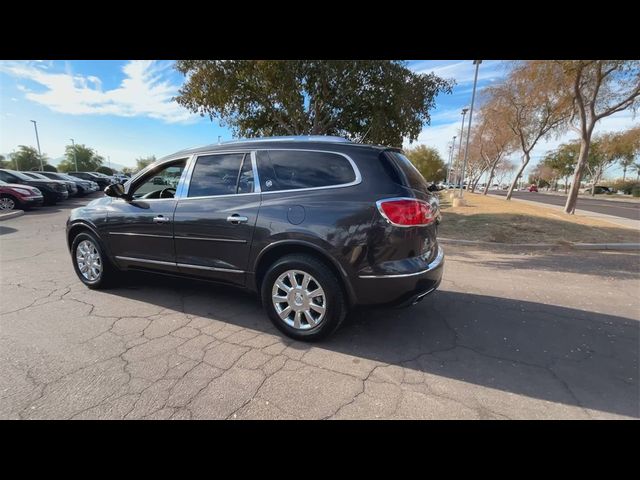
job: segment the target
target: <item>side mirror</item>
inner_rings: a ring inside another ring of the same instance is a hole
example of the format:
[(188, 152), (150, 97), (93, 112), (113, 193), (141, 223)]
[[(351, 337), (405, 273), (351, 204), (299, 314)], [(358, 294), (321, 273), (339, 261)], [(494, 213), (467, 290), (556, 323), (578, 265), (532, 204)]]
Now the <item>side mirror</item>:
[(116, 184), (111, 184), (107, 186), (104, 190), (104, 193), (108, 196), (112, 197), (121, 198), (125, 196), (125, 191), (124, 186), (120, 183), (114, 183)]

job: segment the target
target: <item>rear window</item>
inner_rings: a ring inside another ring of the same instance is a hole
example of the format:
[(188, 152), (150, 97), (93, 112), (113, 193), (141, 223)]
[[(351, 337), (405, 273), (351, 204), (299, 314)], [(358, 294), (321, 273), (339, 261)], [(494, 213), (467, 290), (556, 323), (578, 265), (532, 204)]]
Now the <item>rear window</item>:
[(262, 191), (289, 190), (324, 187), (341, 185), (350, 183), (356, 180), (356, 174), (351, 164), (347, 158), (338, 154), (327, 152), (297, 151), (290, 150), (270, 150), (267, 155), (259, 155), (259, 174)]
[(407, 157), (403, 154), (396, 152), (386, 151), (386, 155), (392, 159), (406, 180), (406, 185), (413, 189), (425, 191), (428, 187), (428, 184), (422, 175)]

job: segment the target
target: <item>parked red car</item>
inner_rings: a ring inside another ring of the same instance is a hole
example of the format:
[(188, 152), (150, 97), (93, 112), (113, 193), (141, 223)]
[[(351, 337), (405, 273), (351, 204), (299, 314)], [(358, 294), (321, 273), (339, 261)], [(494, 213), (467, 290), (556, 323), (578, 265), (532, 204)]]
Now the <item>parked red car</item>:
[(538, 192), (538, 187), (534, 184), (532, 184), (528, 189), (529, 192)]
[(40, 190), (32, 186), (21, 184), (11, 184), (0, 180), (0, 211), (10, 211), (18, 208), (25, 209), (41, 206), (43, 203), (43, 196)]

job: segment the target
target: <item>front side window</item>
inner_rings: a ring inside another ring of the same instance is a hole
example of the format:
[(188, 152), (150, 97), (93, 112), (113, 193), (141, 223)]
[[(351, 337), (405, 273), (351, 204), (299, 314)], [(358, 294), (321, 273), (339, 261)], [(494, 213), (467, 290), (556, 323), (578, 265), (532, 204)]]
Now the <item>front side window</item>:
[(186, 159), (168, 163), (150, 170), (146, 175), (133, 186), (133, 190), (128, 193), (135, 199), (173, 198), (174, 198), (179, 181), (186, 164)]
[(205, 155), (197, 158), (189, 186), (188, 197), (214, 196), (253, 192), (253, 172), (251, 164), (251, 155), (247, 153), (231, 153), (225, 154)]
[(348, 159), (341, 155), (335, 153), (306, 151), (282, 150), (272, 150), (268, 152), (261, 152), (259, 159), (259, 174), (262, 190), (266, 192), (271, 191), (324, 187), (341, 185), (351, 183), (357, 179), (354, 170)]

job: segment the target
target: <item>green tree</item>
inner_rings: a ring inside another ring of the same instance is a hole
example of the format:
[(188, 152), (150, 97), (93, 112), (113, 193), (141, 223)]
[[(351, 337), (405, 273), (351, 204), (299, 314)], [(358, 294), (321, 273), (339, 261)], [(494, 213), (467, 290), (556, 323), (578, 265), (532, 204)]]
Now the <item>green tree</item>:
[(406, 155), (421, 173), (427, 181), (437, 182), (446, 178), (446, 166), (436, 149), (422, 145), (416, 147), (405, 152)]
[(220, 119), (224, 125), (231, 126), (234, 136), (249, 137), (284, 135), (334, 135), (343, 136), (355, 141), (401, 146), (404, 136), (411, 141), (416, 140), (424, 124), (430, 124), (429, 111), (435, 108), (435, 97), (442, 92), (450, 93), (454, 84), (433, 74), (417, 74), (408, 69), (405, 62), (384, 60), (183, 60), (176, 62), (176, 68), (187, 77), (175, 101), (199, 115)]
[[(64, 160), (58, 165), (58, 169), (63, 172), (78, 171), (96, 171), (97, 168), (101, 166), (104, 161), (104, 158), (96, 153), (95, 150), (82, 144), (66, 145)], [(76, 161), (77, 163), (77, 170), (76, 170)]]
[(122, 169), (122, 173), (124, 174), (128, 174), (130, 175), (136, 172), (135, 171), (133, 168), (129, 167), (125, 167)]
[(5, 157), (6, 156), (0, 155), (0, 168), (12, 169), (11, 163), (8, 159), (7, 161)]
[(22, 171), (35, 170), (40, 170), (41, 166), (41, 159), (43, 164), (47, 164), (47, 159), (46, 155), (40, 155), (36, 149), (30, 146), (20, 145), (17, 152), (16, 152), (11, 155), (10, 168), (16, 168), (16, 161), (17, 163), (17, 169)]
[(543, 165), (550, 167), (556, 175), (556, 178), (562, 178), (564, 181), (564, 187), (565, 193), (567, 193), (569, 181), (569, 178), (574, 171), (577, 162), (579, 151), (579, 145), (576, 141), (571, 143), (560, 145), (557, 149), (547, 154), (543, 160)]
[(114, 174), (114, 170), (108, 167), (104, 166), (100, 166), (94, 171), (108, 175), (112, 175)]
[(141, 157), (136, 159), (136, 166), (137, 170), (135, 171), (139, 171), (143, 169), (152, 163), (154, 163), (156, 160), (155, 154), (147, 157)]
[(52, 165), (48, 164), (46, 164), (43, 166), (43, 170), (46, 171), (52, 172), (56, 172), (58, 171), (56, 167)]

